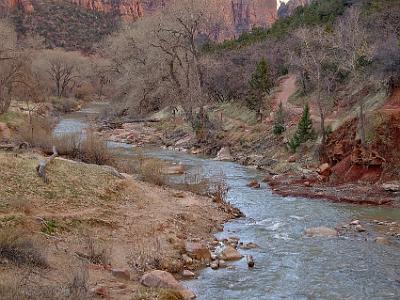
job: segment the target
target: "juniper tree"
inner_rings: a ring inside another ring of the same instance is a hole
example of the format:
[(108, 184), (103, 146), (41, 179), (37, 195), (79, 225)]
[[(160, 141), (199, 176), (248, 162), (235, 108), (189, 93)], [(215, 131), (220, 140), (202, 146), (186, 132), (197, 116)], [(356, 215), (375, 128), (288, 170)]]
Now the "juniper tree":
[(280, 102), (279, 107), (276, 113), (274, 123), (273, 132), (275, 135), (279, 135), (283, 133), (286, 130), (285, 125), (285, 111), (284, 111), (282, 103), (281, 104)]
[(313, 138), (314, 137), (314, 133), (308, 104), (307, 103), (304, 107), (303, 111), (302, 116), (299, 122), (298, 127), (294, 135), (290, 140), (288, 144), (289, 147), (294, 153), (300, 145), (305, 142)]
[(251, 78), (249, 82), (250, 90), (250, 95), (247, 100), (247, 104), (249, 108), (255, 110), (259, 118), (261, 115), (261, 110), (263, 103), (264, 97), (269, 94), (273, 86), (273, 82), (270, 69), (266, 60), (262, 59), (257, 65), (256, 69)]

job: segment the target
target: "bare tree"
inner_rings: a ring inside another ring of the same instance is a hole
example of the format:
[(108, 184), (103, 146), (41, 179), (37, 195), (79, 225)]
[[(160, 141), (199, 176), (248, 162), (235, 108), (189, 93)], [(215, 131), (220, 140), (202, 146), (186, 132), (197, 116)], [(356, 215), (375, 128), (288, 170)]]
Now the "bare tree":
[(336, 70), (335, 68), (329, 72), (327, 66), (335, 66), (332, 62), (333, 56), (332, 47), (330, 34), (321, 27), (318, 27), (314, 29), (302, 28), (295, 32), (295, 38), (297, 41), (297, 46), (291, 55), (291, 63), (297, 70), (303, 74), (307, 74), (307, 77), (315, 91), (315, 102), (318, 109), (320, 120), (320, 128), (322, 139), (322, 148), (324, 147), (326, 140), (325, 119), (326, 113), (330, 106), (329, 100), (329, 95), (333, 88), (333, 81), (336, 76)]
[(63, 60), (60, 56), (49, 60), (49, 68), (48, 72), (50, 76), (54, 81), (56, 86), (56, 92), (58, 97), (64, 96), (68, 87), (71, 87), (75, 82), (78, 77), (76, 73), (76, 67), (75, 65)]
[(14, 90), (22, 74), (21, 71), (24, 65), (23, 59), (21, 59), (21, 54), (18, 50), (16, 45), (17, 39), (15, 31), (11, 25), (4, 21), (0, 21), (0, 41), (1, 39), (0, 48), (0, 114), (5, 113), (8, 109), (11, 103), (13, 90)]
[[(366, 82), (366, 67), (372, 59), (372, 48), (368, 40), (369, 36), (367, 28), (361, 19), (361, 13), (359, 7), (352, 7), (347, 10), (345, 14), (337, 23), (335, 27), (335, 46), (340, 54), (341, 67), (350, 74), (353, 84), (358, 85)], [(366, 144), (365, 123), (365, 105), (364, 101), (365, 95), (361, 94), (360, 99), (358, 99), (359, 109), (359, 130), (361, 142), (364, 146)]]

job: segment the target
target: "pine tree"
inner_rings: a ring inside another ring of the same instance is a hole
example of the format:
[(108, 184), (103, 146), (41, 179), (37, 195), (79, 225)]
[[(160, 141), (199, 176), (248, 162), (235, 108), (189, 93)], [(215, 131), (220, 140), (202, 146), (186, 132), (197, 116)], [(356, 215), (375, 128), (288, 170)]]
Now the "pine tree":
[(307, 103), (304, 107), (302, 116), (299, 122), (297, 130), (293, 137), (289, 140), (288, 145), (291, 151), (295, 152), (300, 145), (305, 142), (314, 137), (314, 133), (312, 125), (312, 121), (310, 115), (309, 107)]
[(312, 138), (313, 138), (314, 133), (308, 104), (307, 103), (304, 107), (302, 116), (298, 125), (297, 133), (298, 137), (300, 143), (303, 143)]
[(248, 108), (255, 110), (259, 114), (261, 113), (261, 109), (263, 100), (266, 94), (269, 94), (273, 86), (273, 83), (270, 72), (270, 69), (266, 60), (262, 59), (257, 65), (256, 69), (251, 78), (249, 82), (250, 88), (250, 95), (247, 100)]
[(283, 133), (286, 130), (285, 125), (285, 111), (284, 111), (282, 103), (280, 103), (279, 107), (276, 113), (274, 123), (273, 132), (275, 135), (279, 135)]

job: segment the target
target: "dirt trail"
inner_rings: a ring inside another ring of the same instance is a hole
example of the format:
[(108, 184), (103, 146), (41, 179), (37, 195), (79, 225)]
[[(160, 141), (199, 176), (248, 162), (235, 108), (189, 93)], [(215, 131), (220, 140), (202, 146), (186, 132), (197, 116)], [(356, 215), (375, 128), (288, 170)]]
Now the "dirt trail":
[(7, 140), (10, 139), (11, 133), (10, 135), (10, 131), (8, 127), (5, 123), (0, 122), (0, 140), (3, 139)]
[(278, 106), (281, 102), (286, 109), (291, 111), (300, 109), (301, 108), (295, 106), (292, 104), (288, 102), (289, 97), (293, 95), (297, 90), (297, 86), (296, 83), (297, 79), (295, 75), (291, 74), (281, 79), (281, 82), (279, 83), (279, 87), (276, 94), (274, 98), (274, 103)]

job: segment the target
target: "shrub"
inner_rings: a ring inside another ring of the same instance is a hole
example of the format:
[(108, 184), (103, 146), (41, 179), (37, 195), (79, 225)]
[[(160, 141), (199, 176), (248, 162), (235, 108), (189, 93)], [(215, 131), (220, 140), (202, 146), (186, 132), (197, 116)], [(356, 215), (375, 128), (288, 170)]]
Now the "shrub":
[(94, 134), (94, 133), (90, 131), (86, 133), (86, 137), (80, 145), (78, 158), (87, 163), (92, 163), (100, 165), (113, 165), (115, 161), (114, 157), (110, 150), (108, 149), (106, 141), (103, 140)]
[(36, 245), (31, 238), (26, 237), (20, 232), (13, 229), (7, 228), (0, 231), (0, 257), (4, 258), (10, 261), (19, 266), (25, 265), (44, 268), (48, 267), (48, 264), (42, 249), (38, 249)]
[(161, 186), (165, 185), (166, 183), (166, 177), (163, 173), (163, 170), (165, 166), (165, 163), (161, 160), (159, 159), (150, 158), (146, 159), (142, 159), (139, 163), (139, 173), (142, 180), (148, 182)]
[(273, 128), (273, 132), (275, 135), (279, 135), (283, 133), (286, 130), (285, 125), (285, 111), (284, 111), (282, 103), (280, 103), (279, 108), (275, 115), (274, 125)]

